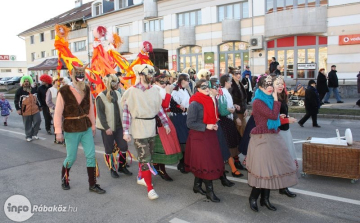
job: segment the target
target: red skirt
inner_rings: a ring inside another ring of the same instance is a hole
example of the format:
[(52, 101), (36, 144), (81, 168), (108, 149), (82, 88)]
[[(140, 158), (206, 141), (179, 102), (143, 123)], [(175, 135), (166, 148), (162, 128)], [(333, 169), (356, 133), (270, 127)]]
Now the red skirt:
[(173, 124), (169, 118), (167, 116), (169, 127), (171, 131), (168, 135), (164, 127), (158, 127), (158, 133), (161, 140), (162, 145), (164, 149), (166, 155), (170, 155), (180, 153), (181, 151), (180, 145), (177, 136), (176, 130)]
[(212, 180), (219, 179), (223, 174), (224, 168), (224, 164), (217, 136), (216, 131), (206, 129), (205, 132), (203, 132), (192, 130), (189, 131), (189, 135), (186, 143), (185, 156), (185, 167), (186, 171), (192, 172), (196, 177), (207, 180)]

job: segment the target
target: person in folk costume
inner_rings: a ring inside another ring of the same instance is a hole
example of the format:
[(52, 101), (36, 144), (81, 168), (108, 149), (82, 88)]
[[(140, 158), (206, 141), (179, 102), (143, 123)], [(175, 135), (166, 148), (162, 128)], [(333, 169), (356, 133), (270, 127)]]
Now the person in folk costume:
[[(158, 120), (157, 123), (158, 134), (155, 138), (155, 145), (154, 149), (153, 160), (154, 166), (161, 178), (167, 181), (174, 181), (166, 172), (165, 165), (174, 164), (178, 162), (183, 157), (180, 146), (177, 136), (175, 128), (170, 120), (168, 118), (168, 122), (171, 129), (171, 133), (169, 135), (165, 133), (164, 127), (163, 127)], [(158, 89), (162, 98), (162, 107), (165, 112), (167, 111), (170, 105), (171, 95), (171, 86), (167, 84), (167, 71), (163, 70), (154, 77), (154, 82), (153, 87)]]
[(38, 93), (38, 98), (42, 106), (43, 118), (44, 116), (45, 124), (45, 128), (48, 134), (51, 135), (52, 135), (51, 128), (50, 130), (51, 126), (52, 116), (51, 116), (49, 108), (46, 103), (46, 93), (48, 89), (52, 87), (52, 78), (51, 76), (47, 74), (44, 74), (40, 76), (41, 85), (38, 89), (37, 91)]
[(236, 168), (233, 157), (236, 157), (239, 153), (238, 147), (241, 139), (239, 132), (237, 130), (236, 125), (233, 119), (234, 119), (235, 106), (229, 91), (231, 87), (232, 81), (232, 77), (226, 74), (221, 77), (220, 80), (222, 95), (220, 95), (221, 102), (222, 102), (220, 106), (224, 106), (224, 108), (221, 107), (220, 119), (219, 123), (223, 130), (226, 140), (227, 145), (229, 149), (231, 156), (228, 160), (229, 165), (231, 168), (233, 178), (234, 177), (241, 177), (244, 175)]
[(169, 116), (176, 129), (177, 136), (183, 153), (183, 157), (177, 166), (177, 169), (182, 173), (186, 173), (184, 164), (185, 150), (189, 130), (186, 124), (187, 114), (187, 110), (189, 106), (189, 102), (191, 94), (187, 89), (189, 85), (189, 78), (188, 74), (181, 73), (178, 77), (177, 85), (174, 88), (171, 94), (172, 97), (170, 103), (170, 112)]
[[(71, 73), (72, 83), (60, 88), (57, 98), (54, 116), (54, 121), (56, 140), (61, 142), (66, 140), (66, 146), (67, 156), (63, 163), (61, 174), (62, 187), (65, 191), (70, 189), (69, 180), (69, 172), (76, 159), (79, 144), (81, 143), (85, 154), (89, 185), (89, 191), (101, 194), (107, 192), (100, 187), (100, 185), (96, 184), (96, 178), (99, 174), (95, 155), (95, 146), (93, 136), (94, 138), (96, 132), (95, 127), (95, 122), (94, 107), (89, 87), (85, 83), (85, 71), (87, 65), (80, 67), (74, 66)], [(61, 133), (64, 129), (64, 135)]]
[(58, 24), (56, 25), (55, 26), (55, 31), (56, 33), (54, 45), (58, 55), (58, 64), (57, 68), (58, 72), (59, 72), (62, 66), (62, 64), (61, 59), (65, 64), (65, 65), (69, 71), (70, 72), (71, 72), (73, 68), (72, 63), (76, 66), (81, 66), (84, 64), (77, 57), (73, 55), (69, 48), (68, 35), (70, 31), (70, 30), (67, 26)]
[[(225, 164), (231, 156), (226, 140), (224, 132), (222, 128), (219, 124), (219, 118), (217, 123), (218, 127), (217, 131), (216, 131), (220, 147), (224, 165), (224, 172), (220, 179), (223, 186), (231, 187), (235, 185), (233, 182), (229, 181), (226, 177), (225, 168)], [(218, 115), (219, 113), (219, 94), (222, 94), (221, 87), (220, 89), (219, 81), (217, 77), (211, 77), (208, 83), (209, 83), (210, 95), (212, 97), (216, 104)]]
[(153, 48), (151, 43), (147, 41), (143, 41), (143, 46), (137, 57), (130, 65), (126, 70), (126, 77), (124, 77), (124, 80), (128, 80), (131, 79), (131, 85), (134, 85), (136, 81), (136, 75), (133, 70), (133, 67), (136, 65), (148, 64), (152, 66), (154, 66), (152, 62), (149, 57), (149, 53), (151, 53), (153, 52)]
[(280, 114), (281, 102), (278, 101), (277, 92), (277, 86), (273, 87), (273, 81), (271, 75), (261, 76), (258, 83), (259, 89), (255, 92), (255, 96), (253, 100), (253, 115), (256, 123), (256, 127), (252, 129), (247, 157), (246, 166), (248, 170), (248, 183), (252, 188), (249, 200), (250, 207), (253, 211), (258, 212), (257, 199), (261, 193), (260, 206), (266, 206), (269, 210), (276, 211), (276, 208), (269, 202), (270, 192), (271, 189), (283, 189), (297, 184), (298, 182), (296, 167), (292, 157), (291, 156), (285, 142), (279, 133), (280, 119)]
[[(186, 171), (189, 171), (193, 173), (195, 177), (193, 189), (194, 193), (206, 194), (204, 195), (213, 202), (220, 202), (220, 199), (215, 195), (212, 181), (223, 176), (224, 168), (224, 164), (218, 139), (216, 132), (219, 129), (217, 124), (218, 118), (217, 109), (214, 100), (210, 97), (210, 93), (208, 81), (204, 80), (199, 80), (196, 85), (197, 92), (190, 98), (190, 105), (188, 111), (188, 115), (186, 123), (189, 128), (189, 136), (186, 143), (185, 164)], [(202, 190), (201, 186), (204, 181), (206, 192)]]
[(135, 65), (133, 69), (136, 76), (136, 80), (135, 85), (126, 90), (121, 100), (121, 104), (123, 108), (123, 120), (122, 118), (124, 137), (123, 135), (124, 140), (128, 142), (131, 141), (130, 133), (134, 139), (134, 144), (138, 154), (137, 158), (139, 161), (139, 172), (137, 180), (138, 184), (146, 186), (148, 193), (148, 198), (152, 200), (159, 198), (152, 185), (152, 173), (156, 174), (156, 170), (151, 165), (154, 148), (156, 132), (156, 116), (158, 116), (168, 135), (170, 130), (166, 115), (161, 106), (162, 104), (162, 99), (159, 90), (155, 87), (150, 86), (154, 72), (154, 67), (147, 64)]
[[(46, 103), (49, 109), (51, 117), (54, 118), (54, 114), (55, 110), (56, 101), (58, 94), (58, 90), (60, 86), (59, 84), (61, 83), (61, 85), (65, 85), (64, 79), (62, 78), (59, 79), (58, 76), (54, 76), (52, 80), (52, 87), (49, 88), (46, 93)], [(55, 138), (54, 143), (58, 144), (62, 144), (65, 142), (58, 142), (56, 139), (56, 134), (54, 134), (55, 136)], [(55, 133), (55, 126), (52, 127), (54, 127), (54, 131)]]
[(195, 80), (196, 70), (190, 67), (186, 67), (182, 72), (183, 73), (185, 73), (189, 75), (190, 79), (189, 84), (189, 89), (192, 96), (195, 92), (195, 84), (196, 86)]
[[(105, 149), (104, 159), (106, 164), (110, 171), (110, 175), (114, 178), (119, 178), (117, 171), (126, 175), (130, 176), (133, 174), (126, 168), (126, 153), (128, 150), (128, 146), (127, 142), (123, 139), (122, 114), (121, 99), (121, 95), (118, 91), (119, 81), (118, 77), (114, 74), (109, 74), (102, 79), (106, 87), (106, 90), (98, 94), (96, 101), (96, 127), (101, 130), (101, 134), (103, 142)], [(117, 155), (119, 155), (119, 159), (117, 162)], [(116, 142), (116, 147), (114, 147), (114, 142)]]
[[(280, 131), (279, 133), (282, 137), (285, 142), (291, 156), (296, 166), (297, 170), (298, 177), (300, 176), (299, 173), (299, 166), (297, 161), (296, 154), (295, 146), (293, 142), (293, 138), (289, 128), (289, 124), (292, 124), (297, 122), (296, 118), (290, 117), (288, 115), (288, 96), (286, 91), (286, 87), (283, 76), (279, 76), (275, 78), (274, 82), (274, 86), (276, 86), (277, 90), (278, 101), (281, 102), (280, 113), (280, 118), (281, 126), (279, 127)], [(279, 193), (287, 195), (289, 197), (296, 197), (296, 194), (292, 193), (287, 187), (285, 188), (279, 189)]]
[[(246, 91), (244, 86), (241, 82), (241, 67), (233, 68), (234, 67), (229, 67), (229, 72), (232, 76), (232, 81), (231, 86), (228, 90), (231, 96), (235, 107), (234, 120), (237, 129), (240, 134), (241, 138), (242, 137), (246, 126), (247, 106), (247, 96)], [(241, 165), (238, 154), (233, 153), (232, 156), (234, 159), (235, 164), (236, 168), (241, 170), (245, 170), (245, 168)], [(234, 149), (233, 152), (235, 152)]]

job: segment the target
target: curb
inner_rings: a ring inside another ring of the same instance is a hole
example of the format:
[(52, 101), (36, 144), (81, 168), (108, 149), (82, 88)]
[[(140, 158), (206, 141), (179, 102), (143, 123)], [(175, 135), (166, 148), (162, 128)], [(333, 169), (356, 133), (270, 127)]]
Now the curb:
[[(360, 116), (354, 115), (346, 115), (330, 114), (318, 114), (317, 116), (318, 118), (335, 119), (341, 119), (356, 120), (360, 120)], [(289, 116), (297, 118), (301, 118), (306, 114), (304, 113), (289, 113)]]

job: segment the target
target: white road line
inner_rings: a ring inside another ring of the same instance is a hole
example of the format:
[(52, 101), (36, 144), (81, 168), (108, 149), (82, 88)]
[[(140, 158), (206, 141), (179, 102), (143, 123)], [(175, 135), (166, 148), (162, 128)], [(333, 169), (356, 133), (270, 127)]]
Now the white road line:
[[(0, 131), (8, 132), (16, 134), (25, 136), (25, 134), (23, 133), (21, 133), (13, 131), (2, 129), (0, 129)], [(47, 138), (39, 137), (39, 139), (44, 140)]]
[(171, 223), (190, 223), (190, 222), (182, 220), (178, 218), (174, 218), (169, 221)]

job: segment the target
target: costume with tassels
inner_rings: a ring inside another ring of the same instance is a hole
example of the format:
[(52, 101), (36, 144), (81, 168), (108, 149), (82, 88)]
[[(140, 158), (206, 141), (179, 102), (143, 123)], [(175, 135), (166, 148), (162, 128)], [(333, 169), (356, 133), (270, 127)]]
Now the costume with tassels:
[[(132, 175), (132, 173), (127, 170), (126, 165), (126, 152), (128, 151), (128, 147), (127, 143), (123, 138), (123, 130), (121, 118), (122, 116), (122, 109), (120, 101), (121, 99), (121, 94), (117, 90), (119, 83), (118, 79), (115, 74), (111, 74), (104, 77), (103, 81), (106, 87), (106, 90), (97, 95), (96, 102), (96, 109), (97, 113), (96, 120), (96, 127), (101, 130), (101, 134), (105, 149), (104, 160), (110, 171), (112, 178), (118, 178), (119, 176), (117, 172), (121, 172), (127, 175)], [(114, 146), (114, 142), (116, 142), (116, 146)], [(118, 154), (119, 156), (118, 160), (117, 158)]]
[(134, 139), (134, 144), (137, 151), (139, 164), (139, 173), (137, 183), (147, 187), (148, 195), (148, 199), (157, 199), (158, 195), (153, 188), (152, 183), (152, 178), (151, 173), (156, 174), (156, 170), (151, 165), (154, 148), (156, 131), (156, 121), (155, 116), (159, 116), (160, 120), (166, 131), (168, 134), (170, 132), (166, 115), (161, 106), (162, 104), (162, 98), (157, 88), (150, 86), (150, 83), (154, 74), (154, 67), (145, 64), (143, 65), (135, 65), (133, 69), (136, 75), (136, 84), (125, 91), (125, 92), (121, 99), (121, 104), (123, 108), (123, 116), (122, 123), (123, 125), (124, 139), (129, 142), (131, 140), (130, 133)]
[[(89, 185), (89, 191), (101, 194), (105, 193), (105, 190), (101, 189), (100, 185), (96, 184), (96, 178), (99, 174), (95, 153), (95, 146), (93, 137), (95, 134), (95, 124), (94, 107), (90, 93), (89, 87), (85, 85), (85, 72), (86, 67), (78, 67), (74, 66), (72, 70), (71, 77), (73, 81), (71, 84), (64, 86), (60, 89), (56, 100), (56, 104), (54, 116), (54, 122), (56, 137), (56, 141), (61, 141), (66, 140), (66, 146), (67, 156), (63, 163), (61, 176), (62, 178), (62, 187), (65, 191), (70, 189), (69, 180), (69, 171), (76, 159), (79, 145), (81, 143), (85, 154)], [(64, 135), (63, 137), (62, 130), (64, 130)]]

